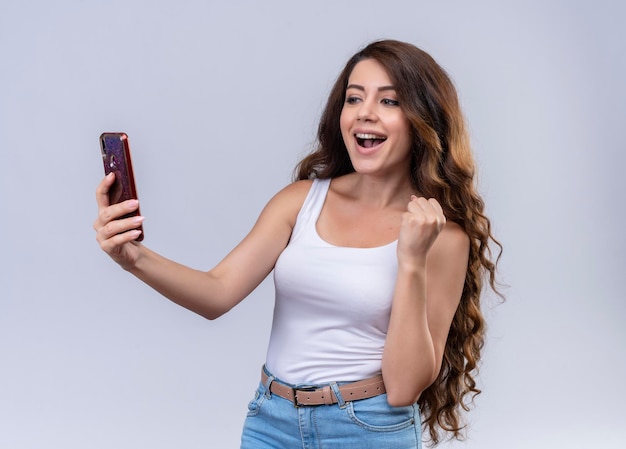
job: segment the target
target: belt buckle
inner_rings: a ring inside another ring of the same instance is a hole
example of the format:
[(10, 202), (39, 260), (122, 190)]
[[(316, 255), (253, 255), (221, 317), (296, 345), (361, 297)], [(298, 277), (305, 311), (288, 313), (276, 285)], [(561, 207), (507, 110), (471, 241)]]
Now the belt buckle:
[(303, 406), (306, 406), (308, 404), (303, 404), (299, 403), (298, 398), (298, 392), (311, 392), (317, 390), (317, 388), (312, 386), (306, 387), (308, 386), (303, 386), (296, 388), (292, 388), (293, 398), (293, 403), (295, 408), (299, 408)]

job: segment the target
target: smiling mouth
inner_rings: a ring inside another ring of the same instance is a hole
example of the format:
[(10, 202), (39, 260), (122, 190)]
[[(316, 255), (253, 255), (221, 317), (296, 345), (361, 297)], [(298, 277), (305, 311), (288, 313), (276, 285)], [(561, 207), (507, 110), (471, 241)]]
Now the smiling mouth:
[(355, 136), (358, 145), (365, 148), (371, 148), (378, 145), (382, 143), (386, 140), (386, 137), (378, 135), (372, 134), (366, 134), (356, 133)]

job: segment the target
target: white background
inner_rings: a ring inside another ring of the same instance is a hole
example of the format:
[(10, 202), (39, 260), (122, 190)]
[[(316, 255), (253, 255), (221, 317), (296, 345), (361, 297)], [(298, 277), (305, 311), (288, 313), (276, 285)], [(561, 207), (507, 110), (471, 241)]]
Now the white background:
[(247, 233), (268, 198), (290, 181), (294, 164), (311, 148), (319, 116), (330, 87), (348, 57), (374, 38), (406, 39), (428, 51), (448, 70), (458, 87), (469, 123), (479, 169), (479, 185), (497, 236), (506, 247), (500, 267), (508, 301), (485, 297), (489, 333), (480, 380), (484, 393), (477, 398), (467, 442), (441, 447), (490, 448), (619, 448), (626, 435), (625, 289), (626, 245), (623, 231), (626, 95), (625, 5), (619, 1), (488, 1), (277, 1), (33, 1), (1, 0), (0, 9), (0, 448), (237, 448), (241, 426), (264, 359), (273, 303), (271, 278), (230, 314), (211, 323), (165, 300), (113, 264), (97, 246), (91, 226), (96, 214), (94, 190), (102, 175), (97, 136), (104, 131), (126, 131), (130, 136), (145, 221), (146, 244), (165, 255), (197, 268), (209, 269)]

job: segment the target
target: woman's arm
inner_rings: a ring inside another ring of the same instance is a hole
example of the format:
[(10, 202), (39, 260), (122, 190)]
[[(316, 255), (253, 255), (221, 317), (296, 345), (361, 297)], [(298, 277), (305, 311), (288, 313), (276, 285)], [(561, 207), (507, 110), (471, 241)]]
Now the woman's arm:
[(382, 369), (390, 405), (398, 406), (413, 404), (423, 391), (428, 388), (437, 377), (441, 367), (447, 336), (463, 290), (469, 254), (469, 238), (456, 223), (446, 223), (440, 206), (436, 201), (413, 198), (403, 218), (398, 245), (398, 271), (388, 332), (384, 349)]
[(108, 205), (108, 190), (115, 178), (107, 176), (97, 188), (99, 215), (94, 225), (101, 248), (125, 269), (174, 302), (209, 319), (215, 319), (228, 311), (246, 297), (271, 272), (278, 257), (288, 243), (296, 217), (310, 186), (310, 181), (301, 181), (286, 187), (272, 198), (261, 213), (250, 233), (215, 267), (207, 272), (196, 270), (174, 262), (135, 242), (138, 233), (134, 230), (142, 220), (134, 218), (117, 219), (138, 207), (136, 200), (114, 205)]

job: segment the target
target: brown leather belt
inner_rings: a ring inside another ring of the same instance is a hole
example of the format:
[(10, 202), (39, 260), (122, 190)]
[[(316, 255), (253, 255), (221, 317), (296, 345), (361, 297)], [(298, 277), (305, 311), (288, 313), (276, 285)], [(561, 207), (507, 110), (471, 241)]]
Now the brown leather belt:
[[(271, 393), (288, 400), (292, 402), (295, 407), (317, 405), (330, 405), (338, 403), (337, 397), (329, 385), (319, 388), (313, 388), (309, 389), (305, 387), (293, 388), (274, 379), (269, 388)], [(387, 392), (381, 375), (367, 379), (337, 386), (344, 401), (347, 402), (370, 398)], [(266, 386), (269, 377), (263, 369), (262, 371), (261, 382)]]

